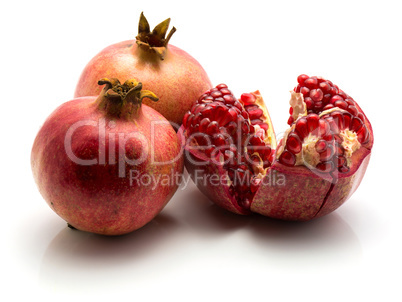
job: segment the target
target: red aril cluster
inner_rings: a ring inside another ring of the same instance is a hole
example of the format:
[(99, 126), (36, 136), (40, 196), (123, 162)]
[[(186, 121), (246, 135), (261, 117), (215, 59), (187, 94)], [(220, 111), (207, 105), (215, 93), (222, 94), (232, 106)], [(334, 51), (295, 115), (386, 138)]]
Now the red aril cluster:
[[(349, 171), (348, 161), (345, 155), (345, 140), (350, 139), (346, 136), (348, 130), (355, 134), (359, 144), (365, 145), (369, 142), (370, 134), (365, 123), (365, 118), (363, 113), (359, 111), (358, 107), (353, 99), (331, 82), (320, 77), (310, 77), (303, 74), (298, 77), (298, 85), (293, 91), (303, 94), (303, 101), (306, 106), (306, 116), (300, 116), (295, 120), (294, 116), (290, 117), (288, 123), (292, 126), (287, 137), (284, 138), (285, 143), (283, 152), (279, 155), (279, 160), (283, 165), (292, 166), (303, 164), (312, 169), (330, 173), (337, 171), (341, 173), (345, 173)], [(315, 152), (309, 154), (308, 157), (304, 153), (303, 145), (307, 146), (314, 143)], [(293, 107), (289, 112), (293, 115)], [(316, 157), (311, 161), (311, 156)]]
[[(311, 77), (302, 74), (298, 78), (298, 86), (291, 92), (289, 128), (277, 146), (268, 112), (259, 95), (257, 99), (255, 94), (243, 94), (238, 101), (225, 85), (221, 84), (203, 94), (184, 117), (183, 124), (179, 131), (179, 137), (185, 140), (185, 157), (187, 170), (201, 191), (219, 206), (238, 214), (258, 213), (274, 218), (304, 221), (325, 215), (333, 211), (346, 201), (358, 187), (368, 166), (373, 142), (373, 134), (371, 125), (359, 105), (349, 96), (331, 82), (320, 77)], [(227, 175), (231, 181), (218, 184), (212, 181), (199, 181), (198, 175), (223, 177)]]
[(184, 116), (183, 125), (187, 130), (187, 136), (196, 142), (197, 148), (203, 150), (208, 157), (222, 162), (223, 166), (226, 170), (231, 181), (230, 191), (244, 208), (247, 208), (259, 184), (258, 174), (261, 170), (270, 166), (273, 152), (266, 135), (269, 126), (264, 119), (264, 112), (256, 102), (256, 95), (249, 93), (244, 93), (238, 101), (225, 84), (221, 84), (204, 93), (193, 106)]
[[(359, 113), (354, 100), (337, 86), (330, 81), (318, 76), (309, 77), (308, 75), (303, 74), (297, 77), (298, 84), (294, 89), (294, 91), (303, 95), (303, 98), (307, 108), (307, 113), (315, 113), (319, 114), (323, 111), (331, 109), (336, 107), (347, 111), (353, 115), (357, 116), (362, 120), (362, 113)], [(288, 122), (290, 126), (295, 120), (294, 116), (290, 116)], [(292, 115), (292, 108), (289, 113)]]

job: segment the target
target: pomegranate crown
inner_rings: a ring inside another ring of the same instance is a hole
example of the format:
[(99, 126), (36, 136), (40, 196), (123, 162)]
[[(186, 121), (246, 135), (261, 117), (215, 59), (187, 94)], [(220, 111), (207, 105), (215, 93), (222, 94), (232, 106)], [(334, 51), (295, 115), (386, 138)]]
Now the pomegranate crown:
[(104, 78), (98, 81), (98, 85), (104, 85), (106, 84), (105, 88), (105, 92), (104, 96), (112, 100), (124, 101), (136, 103), (141, 102), (143, 98), (147, 97), (154, 101), (158, 101), (158, 97), (150, 91), (146, 90), (142, 90), (142, 83), (137, 81), (134, 79), (127, 80), (124, 84), (121, 84), (119, 80), (115, 78), (107, 79), (109, 78)]
[[(141, 108), (142, 98), (148, 98), (154, 101), (158, 101), (158, 97), (152, 92), (147, 90), (142, 90), (142, 83), (134, 79), (126, 80), (122, 85), (117, 78), (104, 78), (98, 81), (98, 85), (106, 85), (101, 93), (99, 97), (99, 104), (100, 108), (104, 108), (108, 114), (115, 116), (121, 117), (124, 115), (127, 108), (128, 107), (136, 108), (135, 112), (138, 112), (138, 108)], [(133, 110), (128, 110), (127, 114), (130, 116), (133, 114)]]
[(142, 11), (140, 17), (138, 30), (138, 34), (136, 37), (136, 42), (139, 47), (148, 51), (152, 51), (156, 53), (161, 60), (164, 60), (166, 53), (169, 40), (176, 30), (175, 26), (172, 28), (166, 38), (166, 34), (170, 23), (170, 17), (157, 25), (151, 32), (149, 24)]

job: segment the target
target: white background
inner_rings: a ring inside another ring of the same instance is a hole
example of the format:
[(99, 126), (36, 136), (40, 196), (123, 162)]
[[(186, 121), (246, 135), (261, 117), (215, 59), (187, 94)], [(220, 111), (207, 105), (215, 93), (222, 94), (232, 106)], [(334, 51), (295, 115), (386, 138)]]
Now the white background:
[[(400, 186), (402, 165), (399, 157), (402, 145), (400, 136), (401, 88), (401, 23), (399, 1), (172, 1), (39, 1), (8, 1), (1, 5), (1, 123), (1, 243), (0, 256), (2, 277), (0, 297), (29, 298), (87, 301), (89, 296), (97, 300), (118, 297), (133, 301), (294, 301), (338, 301), (367, 300), (396, 301), (402, 298), (400, 291), (402, 211)], [(355, 99), (365, 111), (374, 128), (375, 140), (371, 163), (360, 187), (350, 200), (334, 213), (307, 223), (285, 223), (258, 216), (242, 217), (224, 211), (214, 206), (190, 183), (184, 190), (180, 189), (160, 215), (144, 228), (126, 236), (109, 238), (71, 230), (45, 203), (36, 188), (30, 171), (30, 150), (35, 136), (46, 117), (60, 104), (71, 99), (81, 70), (94, 55), (109, 44), (135, 38), (140, 11), (145, 13), (152, 27), (169, 16), (177, 30), (170, 42), (187, 51), (203, 65), (215, 85), (225, 81), (236, 95), (260, 89), (266, 101), (278, 135), (286, 129), (289, 93), (299, 74), (320, 75), (332, 80)]]

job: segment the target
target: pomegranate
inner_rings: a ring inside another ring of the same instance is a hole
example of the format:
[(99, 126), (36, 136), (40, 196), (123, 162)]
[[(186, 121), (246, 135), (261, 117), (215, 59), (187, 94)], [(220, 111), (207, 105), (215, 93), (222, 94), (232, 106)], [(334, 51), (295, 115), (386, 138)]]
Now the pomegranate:
[(274, 218), (286, 220), (306, 221), (332, 212), (348, 199), (360, 184), (368, 164), (373, 143), (373, 132), (369, 121), (357, 103), (348, 95), (331, 82), (320, 77), (310, 77), (302, 74), (298, 79), (298, 85), (291, 93), (289, 127), (281, 141), (277, 144), (271, 119), (259, 92), (245, 93), (237, 100), (225, 84), (221, 84), (205, 92), (185, 115), (179, 133), (180, 138), (185, 148), (185, 165), (193, 180), (202, 192), (218, 205), (235, 213), (242, 214), (257, 213)]
[(47, 119), (35, 138), (31, 155), (31, 163), (34, 178), (43, 197), (51, 208), (72, 227), (81, 230), (106, 235), (121, 235), (142, 227), (156, 216), (171, 198), (177, 189), (183, 168), (182, 153), (177, 134), (168, 121), (155, 110), (141, 103), (142, 99), (146, 97), (154, 101), (159, 100), (154, 93), (142, 89), (142, 84), (134, 80), (129, 80), (122, 84), (116, 79), (105, 78), (99, 81), (99, 85), (105, 85), (99, 96), (76, 98), (59, 106)]
[(75, 97), (99, 95), (100, 89), (96, 84), (98, 79), (103, 77), (116, 78), (140, 78), (144, 84), (144, 88), (152, 91), (161, 98), (157, 103), (144, 99), (145, 104), (155, 109), (168, 119), (177, 130), (181, 123), (184, 115), (191, 107), (193, 102), (199, 95), (212, 86), (207, 74), (200, 64), (185, 51), (168, 43), (175, 30), (174, 26), (165, 38), (171, 19), (164, 20), (151, 31), (148, 22), (143, 13), (141, 13), (139, 24), (139, 30), (136, 40), (129, 40), (114, 44), (104, 49), (91, 60), (83, 70), (75, 90)]

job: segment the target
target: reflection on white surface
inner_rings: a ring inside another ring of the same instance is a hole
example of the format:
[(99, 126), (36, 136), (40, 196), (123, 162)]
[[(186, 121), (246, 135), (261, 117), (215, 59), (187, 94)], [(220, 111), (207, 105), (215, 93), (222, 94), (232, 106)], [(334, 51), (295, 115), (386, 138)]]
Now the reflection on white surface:
[(41, 287), (59, 293), (109, 293), (113, 291), (145, 291), (151, 283), (158, 287), (168, 286), (170, 291), (174, 291), (175, 286), (185, 291), (191, 289), (200, 282), (221, 282), (219, 277), (241, 279), (252, 271), (256, 279), (263, 275), (268, 279), (285, 275), (327, 273), (332, 270), (338, 271), (343, 267), (358, 266), (362, 255), (362, 250), (358, 238), (348, 224), (335, 213), (308, 223), (295, 223), (279, 221), (260, 216), (241, 216), (229, 213), (213, 205), (192, 184), (184, 191), (178, 191), (178, 195), (156, 219), (141, 229), (125, 236), (115, 237), (105, 237), (64, 228), (52, 239), (43, 256), (40, 267), (39, 278)]

